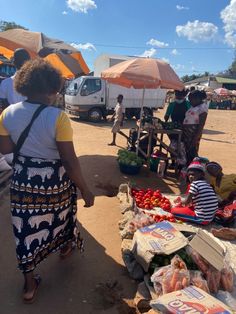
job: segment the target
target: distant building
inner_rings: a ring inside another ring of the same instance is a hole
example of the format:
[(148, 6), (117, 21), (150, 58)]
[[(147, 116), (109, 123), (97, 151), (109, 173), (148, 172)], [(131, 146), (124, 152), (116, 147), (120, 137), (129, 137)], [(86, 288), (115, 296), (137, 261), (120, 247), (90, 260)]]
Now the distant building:
[(184, 83), (186, 87), (188, 87), (195, 86), (195, 87), (200, 89), (204, 87), (209, 87), (213, 89), (222, 88), (222, 87), (227, 89), (230, 90), (236, 90), (236, 79), (223, 77), (211, 75), (212, 76), (206, 76), (198, 78), (194, 80), (190, 81)]
[(136, 58), (136, 57), (120, 55), (113, 55), (107, 54), (103, 54), (99, 56), (98, 56), (95, 61), (94, 64), (94, 76), (101, 76), (101, 72), (106, 69), (119, 63), (127, 60)]

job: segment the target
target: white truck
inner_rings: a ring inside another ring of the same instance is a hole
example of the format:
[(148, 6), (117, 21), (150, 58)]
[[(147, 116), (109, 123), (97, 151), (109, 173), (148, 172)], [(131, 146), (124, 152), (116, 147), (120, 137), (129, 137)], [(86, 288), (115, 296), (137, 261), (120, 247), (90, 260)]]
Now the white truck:
[[(111, 84), (99, 77), (87, 76), (82, 76), (72, 81), (66, 90), (65, 97), (65, 109), (68, 114), (94, 122), (98, 122), (106, 118), (107, 115), (112, 113), (116, 105), (118, 95), (121, 94), (124, 96), (123, 104), (125, 109), (126, 118), (132, 118), (134, 115), (137, 119), (139, 117), (142, 100), (142, 90), (131, 88), (127, 88), (117, 85)], [(167, 90), (163, 89), (148, 89), (145, 91), (144, 106), (144, 112), (151, 114), (156, 108), (163, 108)]]

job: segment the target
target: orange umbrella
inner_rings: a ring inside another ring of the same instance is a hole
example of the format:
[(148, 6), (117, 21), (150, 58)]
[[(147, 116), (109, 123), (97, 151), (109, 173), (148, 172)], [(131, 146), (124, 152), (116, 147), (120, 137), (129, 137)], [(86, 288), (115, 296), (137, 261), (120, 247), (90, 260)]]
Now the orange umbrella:
[(80, 75), (86, 75), (90, 72), (82, 56), (79, 52), (75, 54), (77, 58), (76, 58), (71, 54), (65, 54), (58, 52), (59, 53), (54, 53), (50, 54), (43, 59), (47, 60), (50, 63), (61, 72), (62, 76), (66, 78), (71, 79)]
[(133, 87), (137, 89), (150, 88), (156, 88), (160, 87), (162, 88), (169, 89), (182, 90), (184, 87), (184, 85), (169, 64), (161, 60), (148, 58), (136, 58), (119, 63), (103, 71), (101, 75), (103, 78), (112, 83), (124, 86), (125, 87)]
[(15, 50), (17, 48), (23, 48), (27, 49), (31, 53), (44, 57), (51, 53), (60, 51), (64, 53), (70, 53), (78, 51), (74, 47), (60, 40), (48, 37), (44, 34), (40, 32), (35, 32), (29, 31), (22, 29), (12, 29), (0, 33), (0, 45), (11, 50)]
[[(143, 114), (143, 109), (145, 93), (145, 88), (151, 89), (160, 88), (180, 90), (184, 90), (184, 85), (169, 64), (163, 61), (158, 59), (146, 58), (136, 58), (134, 59), (128, 60), (117, 64), (105, 70), (101, 73), (101, 77), (105, 79), (109, 82), (115, 84), (130, 88), (130, 87), (134, 87), (136, 89), (143, 89), (143, 93), (141, 109), (140, 114), (140, 121)], [(141, 130), (139, 127), (136, 152), (138, 155), (139, 146)]]

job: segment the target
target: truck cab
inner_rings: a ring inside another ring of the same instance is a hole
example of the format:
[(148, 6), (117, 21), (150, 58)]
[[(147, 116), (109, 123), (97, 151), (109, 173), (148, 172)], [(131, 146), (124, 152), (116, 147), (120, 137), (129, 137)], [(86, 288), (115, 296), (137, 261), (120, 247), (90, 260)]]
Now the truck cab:
[(146, 89), (144, 103), (142, 97), (143, 93), (142, 89), (127, 88), (119, 85), (109, 83), (99, 77), (87, 76), (84, 76), (77, 78), (70, 83), (65, 93), (65, 109), (68, 114), (95, 122), (101, 121), (108, 114), (112, 113), (117, 103), (117, 96), (121, 93), (124, 97), (123, 106), (124, 106), (126, 117), (130, 118), (134, 117), (139, 118), (140, 114), (141, 106), (144, 105), (144, 110), (145, 114), (150, 115), (158, 108), (163, 108), (167, 90), (161, 89)]
[(101, 120), (106, 114), (106, 101), (105, 81), (100, 78), (89, 76), (77, 78), (71, 82), (66, 90), (65, 97), (65, 109), (68, 114), (90, 120), (95, 122)]

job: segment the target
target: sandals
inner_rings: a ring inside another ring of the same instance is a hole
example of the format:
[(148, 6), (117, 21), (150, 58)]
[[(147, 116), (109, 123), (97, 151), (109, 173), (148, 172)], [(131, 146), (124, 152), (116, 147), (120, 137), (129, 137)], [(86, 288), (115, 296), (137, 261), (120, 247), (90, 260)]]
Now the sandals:
[[(31, 298), (27, 298), (23, 297), (23, 302), (26, 304), (32, 304), (35, 300), (37, 292), (38, 289), (41, 282), (41, 277), (39, 275), (35, 275), (34, 277), (35, 283), (36, 284), (35, 287), (33, 294)], [(24, 290), (25, 292), (25, 288), (24, 286)]]
[(60, 254), (61, 255), (59, 255), (62, 260), (65, 259), (71, 255), (75, 249), (75, 247), (73, 246), (69, 246), (66, 251), (62, 253), (61, 251)]

